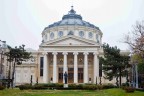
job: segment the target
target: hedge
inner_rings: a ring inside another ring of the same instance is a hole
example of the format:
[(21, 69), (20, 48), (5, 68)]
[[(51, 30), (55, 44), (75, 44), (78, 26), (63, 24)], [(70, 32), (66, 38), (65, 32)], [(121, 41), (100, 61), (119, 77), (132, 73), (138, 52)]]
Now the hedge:
[(105, 89), (114, 88), (115, 86), (111, 84), (100, 85), (92, 84), (68, 84), (68, 88), (64, 88), (63, 86), (65, 86), (63, 84), (55, 83), (49, 83), (47, 84), (36, 84), (32, 86), (33, 85), (28, 84), (20, 85), (19, 88), (21, 90), (34, 89), (38, 90), (41, 89), (39, 90), (44, 89), (54, 89), (67, 90), (67, 89), (72, 90), (73, 88), (73, 90), (77, 89), (82, 90), (96, 90), (96, 89), (100, 90)]

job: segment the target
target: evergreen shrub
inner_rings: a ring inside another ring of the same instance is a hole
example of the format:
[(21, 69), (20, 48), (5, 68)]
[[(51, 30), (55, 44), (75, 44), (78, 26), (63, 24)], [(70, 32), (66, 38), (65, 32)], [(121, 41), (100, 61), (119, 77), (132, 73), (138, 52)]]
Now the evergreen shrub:
[(4, 86), (0, 85), (0, 90), (4, 90), (6, 88)]
[(115, 86), (113, 84), (109, 83), (107, 84), (102, 85), (103, 89), (106, 89), (115, 88)]
[(125, 87), (125, 89), (124, 90), (128, 93), (133, 93), (135, 90), (135, 88), (131, 87)]
[(19, 85), (19, 89), (22, 90), (32, 89), (32, 86), (29, 84), (25, 84), (23, 85)]

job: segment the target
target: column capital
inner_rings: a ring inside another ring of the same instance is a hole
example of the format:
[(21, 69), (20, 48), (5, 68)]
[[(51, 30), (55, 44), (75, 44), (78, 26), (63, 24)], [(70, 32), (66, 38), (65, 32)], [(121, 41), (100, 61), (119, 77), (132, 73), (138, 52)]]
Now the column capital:
[(98, 55), (99, 53), (98, 52), (94, 52), (93, 55)]
[(78, 55), (78, 52), (73, 52), (73, 55)]
[(59, 54), (56, 52), (51, 53), (54, 55), (55, 55)]
[(47, 52), (43, 52), (42, 55), (47, 55), (48, 53)]
[(64, 52), (61, 54), (65, 55), (68, 55), (68, 52)]
[(86, 55), (90, 54), (87, 52), (82, 53), (85, 55)]

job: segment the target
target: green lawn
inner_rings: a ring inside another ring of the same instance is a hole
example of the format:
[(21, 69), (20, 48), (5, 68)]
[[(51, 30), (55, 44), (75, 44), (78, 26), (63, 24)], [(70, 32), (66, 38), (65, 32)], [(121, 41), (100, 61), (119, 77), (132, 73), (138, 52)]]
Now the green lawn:
[(0, 90), (0, 96), (144, 96), (144, 92), (135, 91), (134, 93), (125, 93), (125, 91), (121, 89), (115, 89), (99, 90), (101, 91), (97, 90), (96, 91), (82, 90), (22, 90), (22, 91), (18, 89), (6, 89), (4, 90)]

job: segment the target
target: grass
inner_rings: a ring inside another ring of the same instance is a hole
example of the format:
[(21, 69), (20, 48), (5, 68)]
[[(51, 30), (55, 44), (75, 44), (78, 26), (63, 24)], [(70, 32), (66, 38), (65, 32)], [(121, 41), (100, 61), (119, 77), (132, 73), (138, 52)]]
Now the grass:
[(3, 90), (0, 90), (0, 96), (144, 96), (144, 92), (136, 91), (133, 93), (125, 93), (125, 91), (121, 89), (115, 89), (99, 90), (94, 91), (86, 90), (27, 90), (11, 89), (7, 89)]

